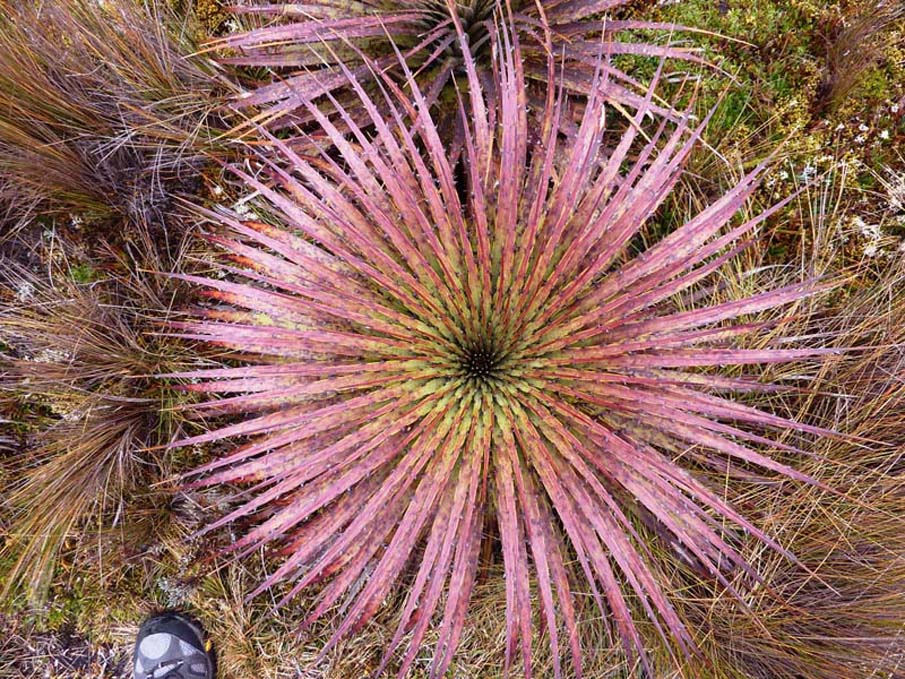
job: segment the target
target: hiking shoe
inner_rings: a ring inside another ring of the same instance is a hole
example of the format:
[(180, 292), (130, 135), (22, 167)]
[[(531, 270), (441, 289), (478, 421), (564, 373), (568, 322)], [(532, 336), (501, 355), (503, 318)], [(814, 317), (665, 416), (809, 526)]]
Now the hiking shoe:
[(164, 613), (150, 618), (143, 623), (138, 633), (134, 651), (134, 679), (214, 679), (214, 671), (212, 658), (205, 648), (201, 630), (189, 619), (177, 613)]

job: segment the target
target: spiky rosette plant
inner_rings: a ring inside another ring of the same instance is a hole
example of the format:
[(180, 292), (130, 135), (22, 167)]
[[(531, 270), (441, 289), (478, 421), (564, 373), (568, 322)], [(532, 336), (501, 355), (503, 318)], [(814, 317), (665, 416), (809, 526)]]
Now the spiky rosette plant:
[[(341, 3), (319, 0), (301, 5), (254, 0), (231, 8), (239, 15), (270, 23), (223, 37), (213, 44), (234, 53), (223, 60), (229, 64), (275, 69), (279, 77), (248, 92), (239, 103), (263, 108), (265, 118), (279, 125), (310, 119), (301, 102), (343, 89), (348, 84), (341, 66), (349, 66), (360, 79), (369, 72), (368, 60), (373, 59), (385, 72), (400, 74), (398, 52), (411, 66), (429, 104), (440, 103), (433, 114), (440, 129), (455, 125), (455, 103), (456, 89), (467, 85), (466, 63), (472, 61), (486, 90), (494, 86), (491, 55), (495, 48), (493, 25), (504, 15), (509, 17), (522, 42), (523, 67), (529, 83), (540, 82), (527, 88), (529, 103), (540, 105), (543, 101), (544, 85), (550, 79), (548, 55), (554, 55), (561, 70), (559, 81), (571, 95), (587, 95), (594, 83), (599, 54), (669, 57), (703, 64), (703, 59), (691, 48), (654, 43), (649, 37), (626, 39), (625, 32), (654, 30), (666, 33), (693, 30), (671, 24), (627, 19), (615, 20), (604, 15), (627, 5), (628, 0), (579, 0), (574, 2), (475, 0), (392, 0)], [(610, 77), (605, 86), (610, 100), (633, 108), (642, 100), (644, 88), (629, 74), (610, 63), (605, 66)], [(343, 99), (344, 107), (357, 113), (355, 96)]]
[(197, 486), (238, 483), (248, 486), (232, 510), (205, 526), (204, 534), (238, 521), (252, 526), (224, 549), (238, 557), (268, 546), (283, 560), (251, 596), (288, 581), (284, 602), (315, 585), (320, 587), (309, 620), (314, 621), (345, 599), (341, 622), (325, 649), (366, 624), (404, 573), (410, 573), (406, 602), (381, 670), (408, 635), (398, 674), (409, 671), (432, 622), (439, 632), (430, 676), (444, 676), (462, 634), (485, 534), (497, 532), (506, 574), (506, 668), (519, 657), (531, 676), (535, 600), (561, 677), (561, 646), (568, 646), (576, 675), (582, 667), (575, 594), (585, 591), (620, 635), (628, 656), (650, 666), (637, 616), (646, 617), (680, 655), (694, 654), (695, 640), (669, 600), (670, 581), (655, 564), (650, 541), (662, 538), (673, 559), (733, 592), (758, 577), (741, 553), (746, 538), (790, 556), (708, 484), (706, 470), (776, 483), (817, 483), (774, 455), (796, 455), (790, 441), (776, 442), (768, 431), (823, 433), (733, 400), (730, 393), (772, 389), (735, 369), (726, 376), (718, 368), (818, 359), (822, 348), (742, 348), (738, 343), (766, 327), (759, 313), (798, 301), (815, 288), (806, 282), (708, 306), (696, 291), (739, 251), (739, 242), (776, 210), (734, 221), (767, 166), (759, 165), (684, 225), (642, 251), (638, 237), (679, 178), (708, 121), (663, 122), (644, 142), (640, 127), (652, 104), (652, 84), (628, 129), (615, 145), (605, 138), (607, 69), (603, 68), (574, 137), (559, 135), (562, 110), (555, 86), (548, 88), (540, 143), (529, 149), (524, 63), (508, 32), (500, 34), (493, 96), (486, 96), (472, 59), (465, 57), (469, 94), (461, 102), (468, 180), (458, 185), (424, 93), (403, 61), (411, 96), (384, 77), (380, 103), (371, 98), (352, 72), (343, 70), (374, 128), (369, 136), (347, 115), (348, 139), (313, 104), (306, 107), (335, 145), (335, 152), (306, 157), (273, 136), (254, 170), (233, 169), (262, 198), (267, 221), (245, 221), (225, 211), (206, 213), (232, 234), (210, 236), (237, 264), (223, 267), (224, 277), (184, 277), (206, 288), (215, 303), (201, 320), (176, 325), (179, 334), (236, 350), (248, 365), (183, 373), (193, 390), (226, 397), (204, 403), (199, 414), (241, 416), (239, 421), (182, 441), (183, 446), (246, 438), (237, 450), (194, 471)]

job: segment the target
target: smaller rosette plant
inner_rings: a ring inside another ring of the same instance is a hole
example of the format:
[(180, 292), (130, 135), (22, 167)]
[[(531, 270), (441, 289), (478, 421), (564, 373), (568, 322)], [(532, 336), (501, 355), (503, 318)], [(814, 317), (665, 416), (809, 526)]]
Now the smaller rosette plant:
[[(408, 64), (440, 131), (459, 142), (464, 131), (456, 113), (456, 92), (469, 86), (469, 67), (475, 71), (484, 91), (490, 93), (496, 86), (493, 55), (497, 50), (495, 25), (505, 16), (520, 41), (528, 104), (542, 109), (547, 86), (553, 79), (549, 70), (552, 56), (557, 65), (556, 83), (579, 103), (593, 90), (603, 87), (609, 102), (632, 110), (643, 101), (646, 88), (627, 70), (610, 61), (603, 65), (608, 77), (604, 83), (597, 76), (602, 52), (611, 56), (668, 58), (695, 64), (708, 64), (696, 49), (671, 43), (674, 32), (691, 33), (696, 29), (665, 23), (606, 16), (628, 4), (626, 0), (580, 0), (575, 2), (475, 0), (454, 3), (447, 0), (392, 0), (343, 3), (321, 0), (300, 5), (254, 1), (231, 8), (244, 23), (264, 23), (214, 40), (211, 47), (227, 54), (221, 59), (226, 64), (270, 69), (277, 77), (257, 83), (238, 100), (243, 107), (259, 107), (268, 124), (277, 127), (313, 120), (303, 102), (337, 96), (343, 109), (363, 124), (368, 118), (343, 71), (346, 67), (370, 90), (372, 62), (382, 72), (404, 83), (403, 60)], [(648, 110), (668, 114), (670, 107), (662, 101), (660, 106), (647, 105)], [(378, 95), (372, 103), (383, 106)], [(668, 40), (655, 41), (656, 33)]]

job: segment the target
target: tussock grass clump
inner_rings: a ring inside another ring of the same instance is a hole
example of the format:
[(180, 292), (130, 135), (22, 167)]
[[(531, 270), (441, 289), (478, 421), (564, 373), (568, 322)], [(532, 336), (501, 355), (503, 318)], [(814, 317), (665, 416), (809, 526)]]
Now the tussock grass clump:
[[(33, 414), (24, 426), (29, 432), (26, 448), (6, 460), (2, 511), (6, 521), (0, 558), (6, 565), (2, 577), (4, 600), (23, 592), (37, 603), (45, 596), (61, 551), (90, 518), (99, 526), (121, 523), (129, 495), (149, 492), (147, 485), (170, 472), (152, 447), (165, 445), (183, 434), (182, 419), (173, 409), (179, 395), (155, 378), (156, 374), (196, 363), (196, 355), (186, 345), (156, 337), (160, 322), (169, 316), (172, 305), (179, 300), (175, 286), (163, 276), (133, 271), (125, 275), (111, 274), (89, 284), (76, 283), (66, 266), (52, 268), (53, 276), (35, 274), (5, 259), (0, 287), (0, 395)], [(152, 256), (142, 260), (148, 268), (162, 263)], [(75, 547), (88, 547), (88, 542), (76, 540)]]
[(821, 115), (840, 106), (862, 81), (865, 74), (879, 61), (888, 45), (888, 31), (896, 25), (903, 26), (905, 21), (905, 6), (894, 0), (881, 0), (854, 6), (827, 27), (825, 64), (822, 78), (815, 102), (815, 116)]
[(51, 0), (36, 3), (4, 0), (0, 3), (0, 167), (0, 200), (12, 219), (48, 213), (87, 221), (114, 216), (127, 216), (143, 222), (161, 221), (175, 191), (193, 184), (203, 157), (217, 148), (217, 106), (230, 85), (210, 59), (189, 57), (196, 50), (194, 29), (163, 2)]
[(16, 438), (13, 429), (13, 420), (9, 419), (12, 415), (13, 404), (12, 399), (0, 397), (0, 454), (13, 450), (16, 442)]
[(828, 359), (797, 403), (789, 404), (799, 418), (847, 433), (849, 438), (819, 440), (812, 446), (813, 458), (802, 462), (802, 471), (818, 473), (833, 487), (846, 490), (845, 495), (828, 495), (815, 488), (799, 487), (794, 493), (760, 497), (759, 505), (770, 533), (783, 537), (807, 570), (795, 570), (765, 549), (753, 555), (771, 586), (748, 597), (749, 611), (739, 610), (718, 598), (698, 614), (720, 619), (708, 649), (714, 660), (713, 677), (751, 677), (769, 679), (898, 676), (905, 662), (903, 622), (905, 615), (905, 497), (902, 492), (905, 469), (902, 418), (905, 408), (905, 300), (901, 268), (895, 262), (875, 284), (852, 292), (832, 318), (801, 320), (802, 331), (830, 333), (834, 345), (861, 348)]
[(567, 646), (576, 675), (584, 665), (574, 592), (588, 593), (631, 659), (652, 672), (641, 618), (683, 659), (695, 657), (698, 643), (670, 600), (671, 568), (689, 568), (739, 599), (762, 578), (741, 551), (751, 541), (777, 553), (794, 569), (794, 557), (707, 482), (708, 472), (757, 484), (797, 483), (822, 487), (819, 481), (790, 465), (807, 435), (832, 436), (831, 431), (753, 409), (729, 395), (782, 389), (719, 367), (809, 361), (832, 352), (819, 347), (782, 345), (739, 348), (740, 338), (760, 336), (783, 319), (766, 311), (798, 302), (819, 289), (814, 282), (797, 283), (720, 304), (706, 304), (706, 286), (776, 208), (733, 222), (769, 164), (763, 162), (672, 233), (643, 249), (637, 237), (673, 188), (707, 123), (684, 115), (675, 125), (664, 120), (643, 143), (639, 131), (652, 106), (655, 78), (626, 133), (611, 141), (606, 130), (605, 86), (593, 89), (577, 130), (568, 140), (561, 137), (560, 83), (548, 83), (540, 142), (529, 147), (528, 84), (520, 47), (506, 30), (494, 36), (496, 83), (486, 90), (467, 51), (468, 93), (460, 103), (466, 177), (459, 185), (426, 96), (410, 78), (411, 96), (385, 77), (379, 105), (352, 74), (346, 74), (375, 134), (369, 136), (340, 108), (348, 139), (310, 102), (306, 107), (334, 144), (337, 155), (304, 156), (273, 136), (253, 171), (232, 170), (263, 198), (268, 222), (240, 220), (227, 212), (207, 213), (231, 234), (212, 237), (239, 265), (223, 269), (237, 279), (184, 277), (209, 289), (216, 303), (201, 321), (174, 324), (187, 339), (204, 340), (248, 355), (249, 366), (180, 374), (201, 381), (190, 389), (231, 396), (196, 406), (205, 415), (245, 415), (244, 420), (180, 442), (188, 446), (238, 437), (250, 439), (234, 452), (195, 471), (196, 485), (250, 484), (236, 508), (204, 528), (204, 534), (240, 520), (254, 525), (225, 549), (239, 557), (268, 546), (282, 561), (251, 596), (289, 581), (283, 603), (313, 585), (324, 586), (306, 622), (312, 623), (343, 601), (341, 621), (322, 653), (371, 620), (404, 572), (411, 572), (397, 629), (378, 669), (386, 669), (395, 649), (404, 646), (399, 675), (411, 669), (430, 628), (438, 629), (430, 676), (444, 676), (462, 636), (486, 531), (497, 534), (506, 574), (506, 668), (518, 659), (530, 677), (537, 613), (548, 636), (554, 676), (562, 676), (561, 649)]

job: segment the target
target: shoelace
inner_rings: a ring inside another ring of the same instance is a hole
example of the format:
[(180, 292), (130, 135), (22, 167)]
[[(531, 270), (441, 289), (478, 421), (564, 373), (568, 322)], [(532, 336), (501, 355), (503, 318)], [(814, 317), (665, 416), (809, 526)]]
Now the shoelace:
[(159, 665), (151, 671), (146, 674), (146, 679), (182, 679), (181, 675), (178, 671), (184, 664), (183, 660), (179, 659), (166, 662)]

